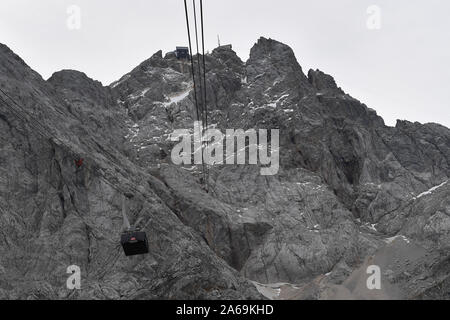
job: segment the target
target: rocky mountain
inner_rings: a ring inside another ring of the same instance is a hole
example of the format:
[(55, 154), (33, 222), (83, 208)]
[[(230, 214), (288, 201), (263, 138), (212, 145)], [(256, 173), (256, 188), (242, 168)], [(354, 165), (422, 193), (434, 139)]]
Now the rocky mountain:
[[(11, 98), (0, 92), (0, 233), (0, 298), (15, 299), (260, 299), (264, 298), (279, 299), (446, 299), (450, 298), (450, 130), (440, 125), (398, 121), (396, 127), (388, 127), (376, 112), (344, 92), (330, 75), (311, 69), (306, 76), (289, 46), (273, 40), (262, 38), (252, 47), (249, 60), (244, 63), (230, 47), (219, 47), (206, 56), (206, 91), (210, 125), (223, 131), (230, 129), (280, 129), (280, 169), (276, 176), (261, 176), (257, 165), (216, 165), (210, 167), (209, 192), (202, 185), (201, 165), (175, 166), (169, 157), (174, 144), (169, 138), (174, 129), (192, 129), (196, 115), (189, 63), (159, 51), (116, 82), (106, 87), (78, 71), (62, 70), (46, 81), (5, 46), (0, 44), (0, 89)], [(122, 225), (121, 198), (124, 193), (129, 197), (129, 216), (132, 224), (146, 231), (149, 238), (150, 255), (125, 258), (119, 241)], [(82, 290), (66, 289), (67, 267), (74, 264), (81, 267)], [(367, 290), (368, 265), (378, 265), (382, 273), (382, 290)], [(85, 160), (80, 168), (73, 163), (80, 159)]]

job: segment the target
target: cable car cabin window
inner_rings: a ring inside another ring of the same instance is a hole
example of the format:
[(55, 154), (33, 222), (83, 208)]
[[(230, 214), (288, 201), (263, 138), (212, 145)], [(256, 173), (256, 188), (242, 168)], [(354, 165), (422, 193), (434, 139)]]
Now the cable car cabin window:
[(126, 256), (130, 256), (137, 255), (146, 254), (149, 252), (148, 243), (147, 237), (145, 232), (137, 231), (131, 231), (129, 232), (124, 232), (121, 237), (121, 244)]

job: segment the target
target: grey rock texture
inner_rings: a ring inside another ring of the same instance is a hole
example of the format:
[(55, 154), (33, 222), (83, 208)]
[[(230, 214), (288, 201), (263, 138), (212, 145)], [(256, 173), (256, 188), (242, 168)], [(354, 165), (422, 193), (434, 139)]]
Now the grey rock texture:
[[(442, 126), (399, 121), (395, 127), (387, 127), (376, 112), (344, 92), (330, 75), (311, 69), (306, 76), (289, 46), (271, 39), (260, 38), (251, 50), (249, 61), (243, 62), (229, 47), (219, 47), (206, 56), (208, 123), (219, 129), (280, 129), (280, 172), (274, 176), (260, 176), (258, 166), (217, 165), (210, 168), (210, 193), (206, 192), (201, 183), (201, 166), (178, 167), (171, 163), (169, 134), (176, 129), (192, 129), (196, 114), (189, 62), (179, 60), (172, 54), (157, 53), (107, 88), (77, 71), (61, 70), (45, 81), (5, 46), (0, 45), (0, 87), (24, 108), (18, 115), (0, 100), (0, 191), (0, 297), (12, 299), (71, 299), (90, 298), (103, 299), (218, 298), (257, 299), (279, 287), (281, 292), (267, 297), (290, 299), (373, 298), (437, 299), (449, 298), (450, 286), (449, 256), (450, 232), (450, 130)], [(131, 222), (148, 232), (151, 252), (148, 256), (125, 258), (118, 243), (121, 227), (121, 195), (124, 191), (131, 194), (130, 209)], [(385, 291), (375, 294), (365, 291), (365, 267), (374, 261), (382, 268)], [(82, 290), (70, 291), (65, 288), (66, 269), (71, 263), (82, 267)], [(58, 139), (49, 139), (39, 134), (43, 129)], [(77, 169), (73, 160), (84, 158), (84, 165)], [(44, 128), (37, 128), (33, 119), (37, 119)]]
[[(77, 72), (66, 71), (56, 74), (47, 82), (29, 68), (3, 44), (0, 48), (0, 65), (1, 88), (12, 96), (24, 109), (20, 112), (25, 118), (21, 119), (3, 103), (1, 111), (1, 184), (0, 297), (11, 299), (177, 299), (219, 299), (238, 299), (261, 298), (254, 286), (214, 254), (201, 237), (178, 218), (150, 187), (151, 175), (127, 159), (120, 147), (125, 141), (127, 114), (120, 104), (109, 105), (112, 97), (107, 89)], [(133, 224), (145, 230), (149, 237), (151, 255), (126, 259), (119, 244), (122, 223), (121, 214), (121, 194), (126, 190), (135, 195), (130, 204), (130, 218)], [(82, 291), (71, 291), (66, 288), (67, 267), (74, 264), (80, 266), (82, 273)], [(84, 157), (84, 166), (77, 169), (74, 160)], [(31, 116), (46, 128), (35, 128)], [(42, 136), (38, 132), (49, 132), (53, 138)], [(122, 133), (121, 138), (113, 139)]]

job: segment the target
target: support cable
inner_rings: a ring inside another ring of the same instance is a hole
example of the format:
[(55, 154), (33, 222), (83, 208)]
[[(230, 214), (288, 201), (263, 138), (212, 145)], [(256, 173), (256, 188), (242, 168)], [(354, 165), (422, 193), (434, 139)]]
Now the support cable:
[(203, 98), (203, 87), (202, 83), (201, 66), (199, 47), (198, 28), (196, 6), (195, 0), (193, 0), (193, 12), (194, 16), (195, 34), (195, 38), (197, 54), (197, 61), (198, 77), (200, 81), (199, 87), (200, 93), (200, 100), (199, 98), (200, 102), (201, 100), (200, 107), (202, 118), (202, 126), (204, 130), (207, 129), (205, 125), (205, 111), (204, 104), (205, 102)]
[(200, 116), (199, 112), (197, 94), (195, 76), (194, 64), (192, 48), (191, 39), (188, 10), (187, 5), (187, 0), (184, 0), (187, 29), (189, 46), (191, 65), (191, 70), (193, 82), (194, 90), (194, 96), (196, 109), (197, 117), (197, 121), (199, 121), (199, 116)]
[[(203, 71), (203, 79), (204, 83), (203, 87), (204, 91), (203, 93), (204, 95), (203, 99), (204, 103), (205, 125), (205, 128), (208, 129), (208, 118), (207, 97), (206, 75), (205, 49), (204, 27), (203, 10), (203, 0), (200, 0), (200, 4), (201, 26), (202, 43)], [(207, 168), (206, 176), (207, 174), (206, 183), (206, 189), (208, 193), (209, 191), (209, 168)], [(207, 141), (207, 146), (209, 149), (209, 138)]]
[[(194, 97), (196, 106), (197, 116), (197, 121), (201, 121), (201, 130), (200, 134), (201, 144), (201, 151), (203, 184), (207, 183), (206, 182), (206, 175), (204, 159), (203, 150), (203, 129), (204, 125), (203, 116), (203, 111), (200, 115), (200, 111), (197, 96), (197, 87), (195, 77), (195, 71), (193, 54), (192, 47), (190, 28), (188, 11), (187, 0), (184, 0), (186, 20), (188, 36), (188, 40), (190, 53), (191, 67), (194, 89)], [(194, 10), (194, 18), (196, 34), (197, 34), (197, 24), (195, 10), (195, 0), (193, 0)], [(198, 37), (197, 39), (197, 52), (198, 50)], [(200, 85), (201, 83), (201, 77), (200, 79)], [(197, 54), (198, 57), (198, 51)], [(200, 77), (200, 71), (199, 74)]]

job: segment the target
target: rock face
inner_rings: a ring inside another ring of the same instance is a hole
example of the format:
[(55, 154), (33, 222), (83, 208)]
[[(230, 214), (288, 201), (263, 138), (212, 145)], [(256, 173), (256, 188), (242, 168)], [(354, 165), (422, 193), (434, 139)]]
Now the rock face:
[[(236, 299), (263, 298), (258, 290), (270, 298), (377, 298), (436, 299), (449, 298), (450, 286), (449, 256), (450, 232), (450, 130), (442, 126), (399, 121), (395, 127), (387, 127), (377, 113), (345, 93), (330, 76), (318, 70), (310, 70), (306, 76), (289, 47), (274, 40), (262, 38), (252, 48), (248, 62), (243, 62), (229, 47), (219, 47), (206, 57), (206, 100), (210, 125), (220, 129), (280, 129), (280, 170), (276, 176), (261, 176), (258, 166), (218, 165), (210, 167), (209, 194), (201, 185), (201, 166), (174, 166), (169, 158), (173, 145), (168, 136), (176, 129), (192, 129), (196, 114), (189, 62), (177, 60), (173, 54), (158, 52), (108, 88), (79, 72), (67, 70), (56, 73), (46, 82), (5, 46), (0, 45), (0, 89), (16, 101), (16, 106), (0, 91), (0, 191), (0, 298), (19, 299), (60, 298), (134, 299), (179, 298)], [(132, 224), (145, 230), (149, 237), (150, 255), (126, 259), (118, 243), (121, 230), (121, 196), (124, 192), (130, 196), (129, 213)], [(382, 270), (383, 292), (374, 293), (367, 290), (365, 267), (377, 263)], [(82, 290), (73, 291), (66, 289), (66, 268), (71, 265), (81, 266)], [(73, 163), (81, 157), (84, 161), (80, 169)]]

